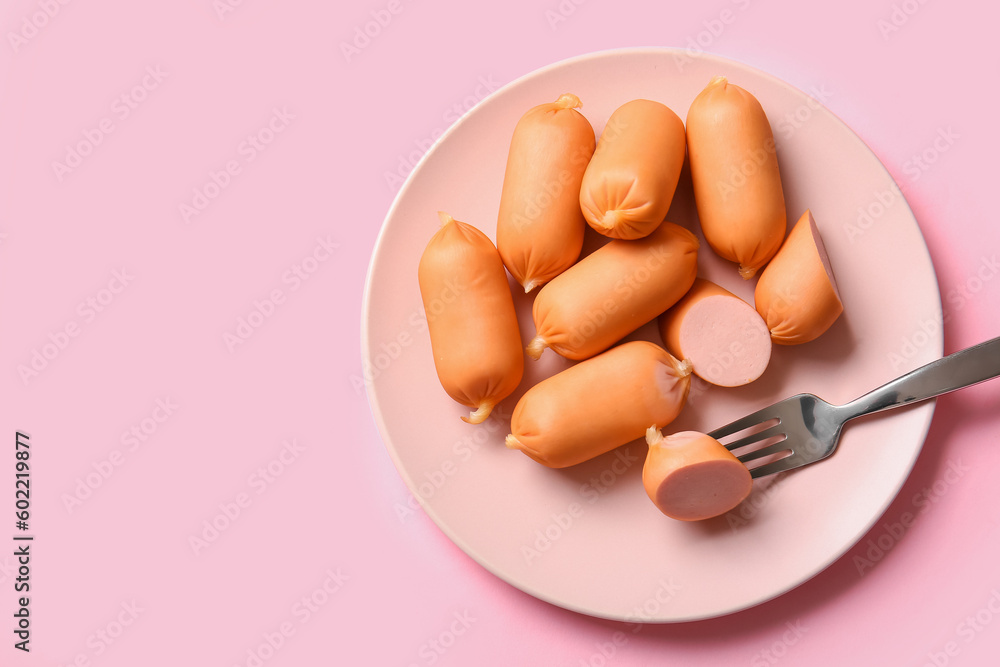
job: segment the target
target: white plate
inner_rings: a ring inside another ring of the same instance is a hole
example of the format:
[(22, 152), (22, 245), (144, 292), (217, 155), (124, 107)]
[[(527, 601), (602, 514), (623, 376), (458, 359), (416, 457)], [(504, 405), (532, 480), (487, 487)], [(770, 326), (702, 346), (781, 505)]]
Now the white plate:
[[(846, 311), (825, 335), (809, 345), (775, 349), (769, 369), (759, 381), (739, 389), (710, 388), (696, 380), (688, 406), (669, 430), (709, 430), (788, 395), (808, 391), (840, 404), (942, 354), (941, 305), (933, 267), (915, 219), (886, 170), (863, 142), (817, 101), (769, 75), (728, 59), (667, 49), (632, 49), (593, 54), (554, 64), (515, 81), (493, 94), (455, 124), (414, 169), (388, 214), (371, 263), (365, 295), (362, 338), (370, 401), (380, 432), (403, 479), (444, 534), (489, 571), (527, 593), (568, 609), (607, 619), (671, 622), (708, 618), (752, 607), (805, 582), (841, 556), (874, 524), (901, 488), (922, 446), (933, 411), (933, 403), (848, 425), (836, 455), (816, 466), (760, 481), (752, 497), (728, 516), (692, 525), (667, 519), (650, 503), (640, 483), (645, 444), (637, 442), (569, 470), (550, 470), (503, 446), (513, 404), (529, 385), (569, 364), (548, 350), (539, 363), (528, 360), (523, 385), (485, 425), (470, 426), (458, 418), (468, 410), (449, 400), (436, 379), (416, 277), (419, 255), (438, 226), (438, 209), (477, 226), (493, 239), (508, 146), (515, 123), (528, 108), (570, 91), (583, 99), (583, 111), (599, 134), (610, 114), (625, 101), (642, 97), (662, 101), (684, 118), (691, 101), (713, 76), (723, 74), (758, 97), (774, 128), (790, 224), (810, 207), (824, 236)], [(753, 285), (737, 278), (734, 266), (719, 259), (703, 243), (699, 272), (751, 301)], [(698, 230), (687, 171), (667, 219)], [(523, 340), (533, 338), (529, 296), (516, 296)], [(658, 341), (654, 327), (648, 324), (633, 336)]]

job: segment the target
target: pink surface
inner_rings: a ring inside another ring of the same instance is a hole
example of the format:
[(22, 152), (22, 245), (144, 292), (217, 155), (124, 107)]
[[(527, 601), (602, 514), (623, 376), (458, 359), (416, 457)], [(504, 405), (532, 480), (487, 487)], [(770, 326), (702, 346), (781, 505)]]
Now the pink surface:
[[(842, 225), (843, 242), (860, 247), (881, 235), (884, 212), (905, 195), (928, 242), (942, 294), (943, 323), (925, 317), (881, 357), (887, 369), (902, 370), (941, 325), (947, 353), (1000, 334), (998, 229), (993, 216), (998, 137), (993, 87), (981, 77), (997, 67), (994, 30), (1000, 9), (980, 3), (847, 2), (834, 6), (743, 0), (706, 5), (641, 2), (375, 3), (359, 4), (202, 0), (156, 5), (105, 0), (83, 3), (16, 0), (0, 10), (7, 45), (0, 53), (0, 339), (3, 343), (0, 423), (8, 441), (2, 487), (9, 520), (0, 557), (0, 612), (7, 620), (0, 664), (27, 665), (222, 665), (777, 664), (840, 665), (849, 646), (854, 664), (989, 665), (1000, 650), (1000, 547), (997, 382), (940, 399), (924, 450), (899, 495), (860, 543), (810, 582), (760, 607), (719, 619), (669, 626), (642, 626), (592, 619), (540, 602), (497, 579), (466, 556), (416, 506), (377, 433), (365, 396), (360, 348), (361, 293), (375, 237), (403, 178), (435, 139), (468, 108), (501, 85), (556, 60), (612, 47), (670, 45), (715, 52), (766, 71), (819, 99), (870, 145), (900, 188), (873, 192)], [(14, 432), (31, 435), (31, 655), (14, 650)], [(391, 364), (422, 333), (416, 316), (381, 348)], [(905, 298), (906, 273), (885, 289), (888, 309)], [(668, 578), (654, 592), (649, 605), (666, 604), (677, 588)], [(780, 497), (780, 490), (759, 496), (760, 513)], [(472, 440), (455, 444), (461, 457), (478, 447)], [(780, 125), (796, 131), (804, 121), (792, 115)]]

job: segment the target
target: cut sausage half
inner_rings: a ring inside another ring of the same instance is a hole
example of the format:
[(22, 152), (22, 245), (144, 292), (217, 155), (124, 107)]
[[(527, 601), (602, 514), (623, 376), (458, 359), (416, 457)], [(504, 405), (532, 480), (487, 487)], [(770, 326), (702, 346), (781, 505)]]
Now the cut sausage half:
[(769, 363), (772, 345), (769, 331), (763, 319), (752, 306), (715, 283), (699, 278), (681, 301), (660, 316), (658, 324), (664, 343), (673, 356), (691, 361), (694, 373), (706, 381), (719, 386), (732, 387), (747, 384), (759, 378)]
[(649, 497), (659, 510), (668, 517), (684, 521), (704, 520), (723, 514), (735, 508), (748, 496), (752, 488), (752, 479), (749, 470), (734, 455), (715, 439), (699, 432), (685, 431), (664, 437), (654, 425), (647, 430), (646, 438), (649, 449), (643, 470), (643, 483)]

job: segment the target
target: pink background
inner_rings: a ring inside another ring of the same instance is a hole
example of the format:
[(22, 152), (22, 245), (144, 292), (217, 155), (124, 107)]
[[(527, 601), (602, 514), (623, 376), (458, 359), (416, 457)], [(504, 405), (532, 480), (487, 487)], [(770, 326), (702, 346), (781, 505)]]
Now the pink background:
[[(0, 596), (0, 665), (461, 665), (842, 664), (845, 647), (856, 665), (988, 665), (1000, 651), (1000, 491), (991, 468), (1000, 462), (997, 382), (940, 399), (924, 452), (895, 503), (857, 547), (813, 580), (769, 603), (728, 617), (683, 625), (637, 627), (579, 616), (534, 599), (489, 575), (454, 546), (421, 511), (400, 513), (411, 498), (379, 438), (361, 382), (360, 329), (361, 297), (371, 249), (398, 186), (387, 180), (489, 90), (554, 61), (600, 49), (655, 45), (703, 48), (762, 69), (816, 96), (864, 139), (901, 185), (927, 239), (942, 290), (946, 353), (1000, 334), (997, 225), (993, 217), (998, 134), (994, 100), (998, 9), (986, 3), (728, 1), (707, 3), (564, 1), (491, 4), (399, 1), (344, 3), (188, 0), (150, 5), (122, 0), (15, 0), (0, 10), (5, 45), (0, 46), (0, 430), (8, 442), (0, 456), (0, 509), (10, 522), (1, 532)], [(32, 446), (31, 654), (14, 650), (14, 430), (30, 433)], [(380, 18), (377, 34), (350, 55), (341, 46)], [(918, 515), (908, 530), (894, 528), (907, 513)]]

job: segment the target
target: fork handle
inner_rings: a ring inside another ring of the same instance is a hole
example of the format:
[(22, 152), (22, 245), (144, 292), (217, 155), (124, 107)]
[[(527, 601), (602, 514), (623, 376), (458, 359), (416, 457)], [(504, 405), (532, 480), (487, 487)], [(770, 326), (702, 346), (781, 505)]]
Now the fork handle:
[(925, 400), (1000, 376), (1000, 336), (934, 361), (904, 375), (841, 407), (845, 420)]

